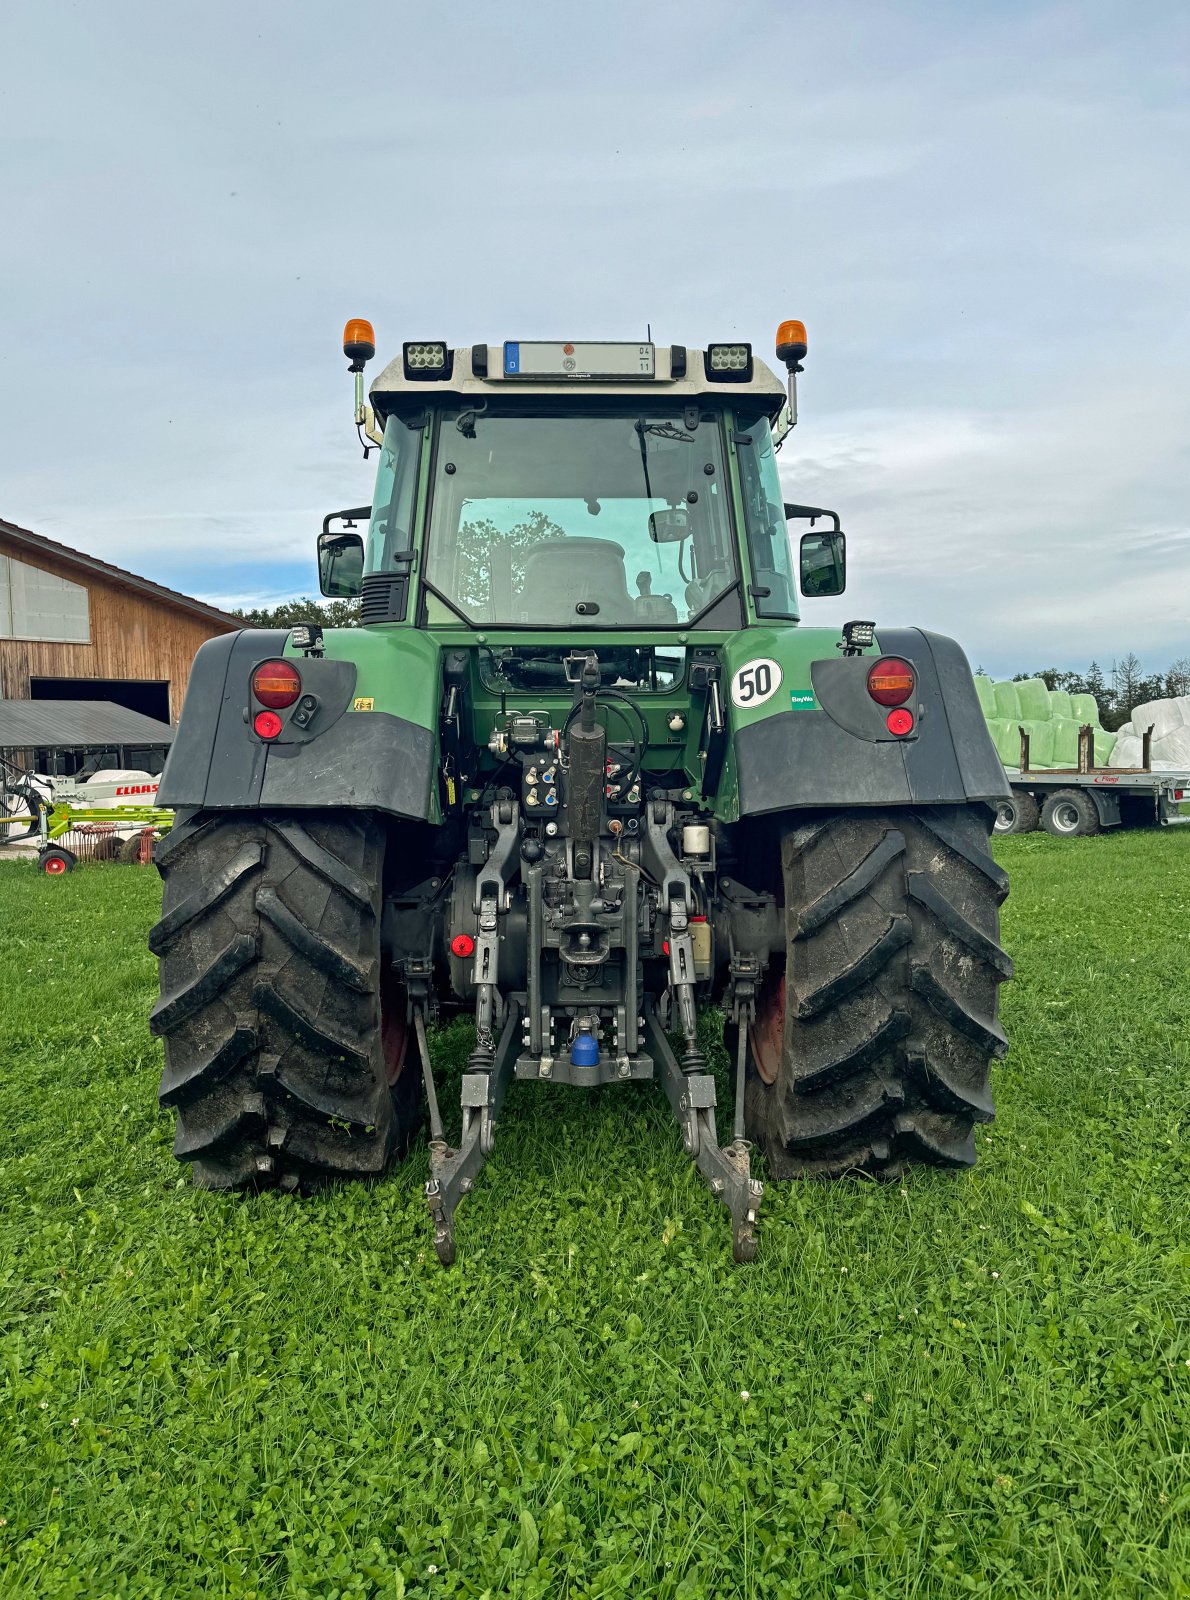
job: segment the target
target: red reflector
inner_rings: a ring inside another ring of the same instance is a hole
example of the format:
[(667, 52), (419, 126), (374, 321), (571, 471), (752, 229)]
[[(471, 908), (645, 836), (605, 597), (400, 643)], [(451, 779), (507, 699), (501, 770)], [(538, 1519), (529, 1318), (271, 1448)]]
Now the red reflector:
[(890, 712), (886, 719), (886, 725), (889, 731), (895, 735), (901, 736), (909, 734), (913, 729), (915, 723), (912, 715), (907, 709), (898, 709)]
[(475, 941), (471, 936), (465, 933), (459, 933), (452, 938), (450, 947), (453, 955), (460, 958), (470, 957), (474, 953)]
[(264, 662), (257, 666), (252, 675), (251, 684), (253, 694), (263, 704), (275, 710), (287, 707), (295, 702), (301, 693), (302, 681), (297, 669), (289, 662), (281, 659), (272, 659)]
[(666, 956), (670, 956), (670, 943), (668, 940), (664, 940), (662, 946), (663, 952)]
[(912, 665), (900, 658), (879, 658), (869, 671), (867, 679), (868, 694), (881, 705), (890, 706), (902, 705), (913, 694), (915, 686), (915, 675)]
[(253, 723), (254, 730), (259, 737), (265, 740), (271, 740), (276, 738), (282, 730), (283, 725), (282, 719), (272, 710), (258, 712)]

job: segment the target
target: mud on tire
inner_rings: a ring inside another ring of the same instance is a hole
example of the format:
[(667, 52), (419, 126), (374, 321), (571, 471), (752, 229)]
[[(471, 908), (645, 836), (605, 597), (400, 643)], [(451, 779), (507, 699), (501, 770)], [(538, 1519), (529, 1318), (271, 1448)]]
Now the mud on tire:
[(998, 1020), (998, 985), (1011, 975), (1012, 963), (1000, 947), (998, 907), (1007, 894), (1007, 878), (987, 851), (992, 812), (975, 806), (839, 813), (788, 828), (782, 839), (782, 873), (785, 898), (786, 958), (771, 967), (751, 1039), (747, 1108), (748, 1134), (763, 1149), (775, 1177), (867, 1171), (892, 1178), (913, 1162), (964, 1168), (975, 1163), (974, 1124), (993, 1118), (988, 1068), (1007, 1048)]
[(198, 814), (176, 826), (154, 853), (164, 881), (163, 914), (148, 942), (160, 961), (161, 996), (151, 1015), (150, 1028), (164, 1039), (166, 1061), (159, 1101), (176, 1112), (175, 1156), (191, 1163), (195, 1184), (216, 1188), (305, 1186), (324, 1179), (375, 1176), (403, 1149), (416, 1123), (420, 1086), (406, 1042), (403, 992), (393, 987), (380, 960), (379, 915), (385, 837), (382, 825), (369, 815), (335, 812)]

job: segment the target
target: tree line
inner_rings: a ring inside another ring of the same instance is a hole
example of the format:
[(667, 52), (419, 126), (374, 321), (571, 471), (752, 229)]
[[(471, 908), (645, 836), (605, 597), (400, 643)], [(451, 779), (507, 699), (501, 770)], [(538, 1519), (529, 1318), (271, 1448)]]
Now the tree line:
[(1179, 657), (1166, 670), (1146, 673), (1139, 658), (1132, 652), (1112, 664), (1110, 672), (1106, 674), (1094, 660), (1085, 673), (1061, 670), (1054, 667), (1014, 674), (1012, 681), (1040, 678), (1050, 690), (1064, 690), (1070, 693), (1089, 693), (1096, 699), (1102, 727), (1113, 732), (1130, 720), (1135, 707), (1155, 700), (1190, 695), (1190, 657)]
[(282, 603), (275, 607), (234, 608), (228, 613), (261, 628), (285, 628), (300, 623), (317, 623), (328, 628), (354, 627), (360, 624), (360, 603), (358, 599), (323, 600), (304, 595)]

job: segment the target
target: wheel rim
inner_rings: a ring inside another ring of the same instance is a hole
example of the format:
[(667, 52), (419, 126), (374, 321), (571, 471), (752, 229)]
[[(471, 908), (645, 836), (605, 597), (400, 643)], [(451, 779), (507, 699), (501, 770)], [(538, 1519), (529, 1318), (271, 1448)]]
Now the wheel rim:
[(1081, 823), (1081, 818), (1078, 808), (1070, 801), (1061, 801), (1054, 805), (1052, 812), (1052, 820), (1056, 830), (1063, 833), (1076, 833)]
[(396, 1084), (406, 1063), (409, 1045), (410, 1029), (407, 1017), (407, 995), (405, 985), (397, 980), (391, 965), (386, 961), (382, 968), (380, 986), (381, 1018), (381, 1043), (387, 1081), (390, 1087)]
[(65, 873), (66, 869), (66, 862), (59, 857), (52, 857), (43, 863), (43, 871), (48, 875), (61, 875)]
[(1010, 832), (1017, 819), (1016, 807), (1012, 802), (1003, 800), (998, 803), (996, 820), (994, 826), (994, 831), (1001, 832)]
[(753, 1063), (761, 1080), (770, 1085), (776, 1081), (784, 1042), (785, 1018), (785, 972), (773, 974), (770, 969), (758, 998), (757, 1013), (749, 1029), (749, 1040)]

